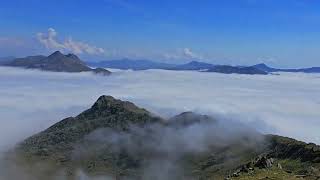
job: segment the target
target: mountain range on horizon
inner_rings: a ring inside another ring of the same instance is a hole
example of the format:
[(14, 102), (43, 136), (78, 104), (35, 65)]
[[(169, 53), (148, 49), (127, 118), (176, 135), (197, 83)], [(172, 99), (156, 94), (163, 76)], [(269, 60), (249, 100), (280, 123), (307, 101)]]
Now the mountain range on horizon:
[(162, 63), (150, 60), (144, 60), (122, 59), (117, 60), (112, 60), (96, 62), (88, 62), (89, 65), (97, 67), (112, 68), (126, 70), (130, 69), (135, 70), (161, 69), (168, 70), (191, 70), (207, 72), (236, 73), (241, 73), (241, 70), (245, 74), (263, 74), (275, 72), (292, 72), (315, 73), (320, 73), (320, 67), (300, 68), (274, 68), (269, 66), (264, 63), (262, 63), (250, 66), (241, 66), (221, 65), (208, 63), (194, 60), (184, 64), (178, 64)]
[[(175, 64), (165, 63), (142, 59), (138, 60), (131, 59), (127, 59), (112, 60), (96, 62), (82, 61), (78, 56), (71, 54), (63, 55), (61, 52), (57, 51), (48, 56), (39, 55), (35, 56), (28, 56), (23, 58), (7, 57), (0, 58), (0, 65), (5, 66), (21, 67), (28, 68), (32, 68), (50, 71), (63, 72), (77, 72), (90, 71), (98, 73), (102, 73), (106, 75), (110, 74), (105, 68), (119, 69), (126, 70), (140, 70), (157, 69), (181, 71), (191, 71), (212, 72), (228, 74), (256, 74), (265, 75), (270, 73), (281, 72), (291, 72), (314, 73), (320, 73), (320, 67), (300, 68), (291, 69), (289, 68), (274, 68), (262, 63), (250, 66), (239, 66), (213, 64), (194, 60), (184, 64)], [(96, 71), (88, 66), (97, 67)]]
[(135, 70), (161, 69), (165, 70), (184, 71), (194, 71), (209, 72), (213, 72), (227, 74), (256, 74), (265, 75), (269, 73), (260, 69), (250, 66), (246, 67), (242, 66), (218, 65), (197, 61), (192, 61), (188, 63), (184, 64), (176, 64), (160, 63), (148, 60), (136, 60), (122, 59), (120, 60), (116, 60), (106, 61), (100, 62), (90, 63), (90, 65), (95, 67), (112, 68), (126, 70), (130, 69)]

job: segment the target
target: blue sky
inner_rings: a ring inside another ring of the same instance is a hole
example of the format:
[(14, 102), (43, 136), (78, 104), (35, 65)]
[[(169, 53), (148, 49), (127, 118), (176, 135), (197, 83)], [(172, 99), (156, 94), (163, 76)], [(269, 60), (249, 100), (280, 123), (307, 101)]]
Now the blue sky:
[(252, 64), (262, 62), (282, 67), (320, 66), (320, 1), (314, 0), (205, 0), (198, 1), (194, 0), (130, 0), (45, 0), (1, 0), (0, 5), (0, 56), (20, 56), (36, 54), (47, 54), (56, 49), (66, 52), (73, 52), (87, 60), (117, 59), (125, 57), (137, 59), (139, 58), (178, 63), (196, 59), (212, 63), (235, 64)]

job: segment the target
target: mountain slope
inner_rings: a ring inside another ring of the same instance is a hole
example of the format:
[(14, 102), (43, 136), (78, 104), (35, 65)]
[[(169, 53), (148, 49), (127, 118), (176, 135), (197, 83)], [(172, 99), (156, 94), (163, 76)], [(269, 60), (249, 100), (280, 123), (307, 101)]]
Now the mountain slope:
[(26, 140), (22, 145), (25, 151), (31, 154), (48, 156), (60, 153), (68, 159), (69, 159), (68, 154), (74, 144), (90, 133), (99, 128), (110, 128), (121, 131), (127, 131), (130, 125), (136, 125), (143, 126), (152, 122), (161, 122), (161, 118), (152, 117), (149, 112), (136, 106), (129, 102), (125, 102), (117, 100), (110, 96), (101, 96), (94, 104), (91, 108), (74, 117), (67, 118), (57, 123), (46, 130)]
[[(178, 115), (168, 120), (156, 117), (146, 110), (138, 107), (132, 103), (115, 99), (110, 96), (101, 96), (91, 108), (74, 117), (66, 118), (45, 130), (27, 139), (17, 147), (16, 154), (19, 159), (20, 164), (27, 164), (27, 172), (42, 173), (41, 177), (47, 177), (61, 171), (67, 172), (67, 177), (72, 178), (79, 169), (93, 176), (98, 175), (107, 175), (119, 179), (196, 179), (224, 179), (255, 178), (264, 176), (268, 173), (279, 173), (278, 178), (295, 177), (295, 175), (307, 175), (311, 177), (316, 177), (320, 166), (320, 147), (314, 144), (308, 144), (284, 137), (272, 135), (262, 135), (244, 126), (222, 122), (208, 116), (187, 112)], [(39, 164), (47, 169), (33, 172)]]
[(18, 58), (11, 61), (5, 64), (6, 66), (21, 67), (35, 69), (39, 69), (47, 71), (62, 72), (86, 72), (90, 71), (95, 73), (99, 73), (105, 75), (111, 74), (110, 73), (110, 72), (106, 70), (98, 69), (99, 70), (92, 69), (89, 67), (75, 55), (71, 54), (65, 55), (58, 51), (57, 51), (47, 57), (45, 56), (30, 56), (23, 58)]

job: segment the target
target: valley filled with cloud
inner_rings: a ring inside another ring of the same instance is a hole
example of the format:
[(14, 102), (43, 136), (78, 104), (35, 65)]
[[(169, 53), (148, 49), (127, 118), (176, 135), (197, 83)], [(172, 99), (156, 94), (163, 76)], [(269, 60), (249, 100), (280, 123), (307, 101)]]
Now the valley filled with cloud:
[(288, 136), (309, 142), (320, 143), (319, 134), (320, 118), (320, 75), (315, 74), (283, 73), (279, 75), (230, 75), (211, 73), (180, 71), (151, 70), (143, 71), (125, 71), (113, 70), (113, 74), (107, 77), (94, 75), (90, 73), (59, 73), (30, 70), (16, 68), (0, 67), (0, 112), (1, 116), (0, 139), (0, 150), (5, 151), (16, 143), (31, 135), (44, 129), (66, 117), (76, 115), (91, 106), (100, 95), (110, 95), (123, 100), (131, 101), (157, 115), (167, 118), (185, 111), (194, 111), (199, 113), (211, 115), (224, 121), (238, 121), (263, 133), (273, 133)]

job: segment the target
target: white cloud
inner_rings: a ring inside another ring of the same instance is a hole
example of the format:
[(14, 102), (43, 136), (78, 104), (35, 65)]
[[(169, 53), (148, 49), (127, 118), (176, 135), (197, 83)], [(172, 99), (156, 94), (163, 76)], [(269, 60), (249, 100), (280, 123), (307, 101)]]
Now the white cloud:
[(88, 73), (63, 73), (45, 72), (4, 67), (0, 67), (0, 114), (1, 118), (0, 137), (0, 149), (11, 145), (26, 137), (42, 130), (65, 117), (75, 115), (91, 106), (100, 95), (104, 94), (131, 101), (157, 114), (167, 117), (186, 111), (194, 111), (215, 116), (223, 119), (243, 122), (266, 133), (276, 133), (320, 144), (320, 135), (319, 131), (320, 123), (320, 100), (319, 96), (320, 88), (320, 75), (311, 74), (285, 73), (278, 76), (274, 75), (261, 76), (257, 75), (228, 75), (212, 73), (163, 71), (164, 70), (132, 71), (118, 71), (108, 77), (95, 76)]
[(195, 53), (189, 48), (184, 48), (183, 51), (183, 55), (188, 58), (195, 59), (202, 59), (202, 56), (199, 55)]
[(205, 58), (199, 54), (192, 51), (192, 49), (188, 48), (181, 48), (179, 49), (178, 49), (174, 52), (168, 53), (164, 53), (163, 56), (165, 59), (182, 60), (180, 59), (184, 60), (185, 59), (189, 60), (192, 59), (196, 59), (201, 60)]
[(47, 33), (37, 33), (37, 38), (41, 44), (43, 44), (47, 49), (52, 50), (57, 50), (71, 52), (75, 54), (81, 54), (98, 55), (106, 53), (104, 52), (106, 51), (102, 48), (96, 47), (97, 46), (92, 46), (86, 43), (78, 41), (73, 40), (72, 38), (68, 38), (63, 42), (59, 42), (57, 39), (57, 33), (54, 28), (49, 28)]

